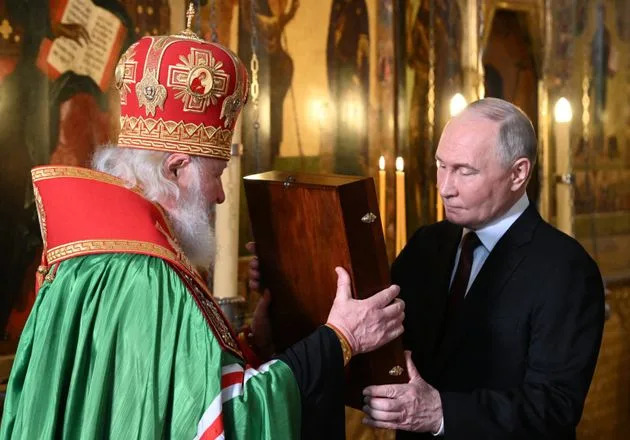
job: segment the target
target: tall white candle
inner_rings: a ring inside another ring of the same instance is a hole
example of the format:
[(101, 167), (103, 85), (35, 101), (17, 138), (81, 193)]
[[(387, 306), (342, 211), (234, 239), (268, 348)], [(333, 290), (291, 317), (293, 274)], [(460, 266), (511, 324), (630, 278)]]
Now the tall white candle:
[(385, 235), (386, 225), (386, 181), (385, 160), (384, 156), (380, 156), (379, 161), (379, 208), (383, 232)]
[(213, 279), (213, 293), (216, 298), (237, 297), (238, 263), (239, 206), (240, 192), (241, 166), (240, 162), (241, 136), (241, 128), (242, 120), (240, 116), (235, 127), (232, 142), (232, 156), (222, 176), (222, 182), (225, 195), (225, 201), (216, 207), (215, 231), (216, 235), (216, 255)]
[(397, 256), (406, 244), (406, 218), (405, 195), (404, 159), (401, 157), (396, 158), (396, 254)]

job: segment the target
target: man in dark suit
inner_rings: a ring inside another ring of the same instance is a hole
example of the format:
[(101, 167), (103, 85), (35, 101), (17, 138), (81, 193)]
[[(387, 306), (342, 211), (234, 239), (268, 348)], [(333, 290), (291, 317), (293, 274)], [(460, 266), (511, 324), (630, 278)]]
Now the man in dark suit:
[(524, 192), (536, 159), (536, 138), (531, 122), (515, 105), (491, 97), (473, 103), (446, 126), (436, 153), (438, 186), (448, 220), (418, 229), (392, 266), (392, 281), (400, 286), (406, 306), (405, 332), (410, 378), (409, 384), (366, 387), (365, 424), (399, 430), (398, 439), (421, 439), (439, 435), (449, 439), (573, 439), (596, 363), (602, 335), (604, 319), (604, 296), (601, 276), (595, 263), (575, 240), (544, 222)]

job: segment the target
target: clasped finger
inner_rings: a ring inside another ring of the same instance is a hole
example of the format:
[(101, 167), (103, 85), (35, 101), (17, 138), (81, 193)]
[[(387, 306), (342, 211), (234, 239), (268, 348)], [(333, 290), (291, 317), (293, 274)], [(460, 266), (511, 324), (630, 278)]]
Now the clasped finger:
[(400, 290), (399, 286), (395, 285), (392, 285), (387, 288), (377, 293), (371, 297), (366, 300), (373, 304), (378, 308), (383, 308), (391, 303), (398, 295)]
[(401, 413), (397, 411), (393, 412), (378, 410), (372, 408), (368, 406), (364, 406), (362, 409), (364, 413), (373, 419), (378, 421), (395, 422), (402, 422), (402, 417)]
[(385, 317), (390, 318), (395, 317), (403, 313), (405, 309), (405, 304), (403, 300), (396, 298), (392, 303), (383, 308), (383, 312)]
[(391, 412), (400, 410), (400, 402), (396, 399), (379, 398), (366, 396), (364, 400), (365, 405), (371, 409)]

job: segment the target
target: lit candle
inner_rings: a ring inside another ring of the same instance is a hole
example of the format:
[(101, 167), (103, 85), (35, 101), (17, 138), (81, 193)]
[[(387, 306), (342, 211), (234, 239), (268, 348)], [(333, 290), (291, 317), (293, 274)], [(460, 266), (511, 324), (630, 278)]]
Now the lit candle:
[(406, 244), (406, 219), (405, 196), (404, 160), (401, 156), (396, 159), (396, 254), (397, 256)]
[(572, 118), (572, 111), (570, 103), (566, 98), (562, 97), (557, 102), (554, 109), (554, 113), (555, 125), (554, 129), (556, 152), (556, 172), (559, 179), (556, 185), (557, 214), (556, 225), (559, 229), (569, 235), (574, 235), (573, 222), (573, 186), (571, 177), (572, 173), (570, 139), (570, 122)]
[(462, 112), (467, 106), (467, 102), (464, 96), (460, 93), (455, 93), (451, 99), (449, 105), (449, 109), (451, 117), (455, 116)]
[(216, 252), (213, 279), (213, 293), (216, 298), (233, 298), (237, 296), (238, 263), (238, 243), (240, 176), (241, 172), (240, 167), (241, 132), (242, 116), (237, 120), (232, 141), (232, 156), (222, 176), (222, 183), (225, 194), (225, 199), (224, 203), (216, 205), (215, 229), (216, 239)]
[(379, 161), (379, 208), (383, 232), (385, 235), (386, 223), (386, 179), (385, 164), (385, 160), (384, 156), (380, 156)]

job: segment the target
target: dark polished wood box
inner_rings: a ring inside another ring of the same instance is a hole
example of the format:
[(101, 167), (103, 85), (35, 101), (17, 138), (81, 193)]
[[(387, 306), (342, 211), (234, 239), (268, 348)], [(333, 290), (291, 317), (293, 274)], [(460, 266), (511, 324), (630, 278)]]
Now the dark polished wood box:
[[(271, 319), (274, 342), (280, 351), (309, 334), (325, 322), (335, 297), (337, 277), (334, 268), (339, 265), (347, 270), (352, 280), (353, 297), (366, 298), (391, 285), (387, 257), (373, 179), (338, 175), (320, 175), (273, 171), (244, 177), (244, 183), (250, 218), (261, 269), (262, 283), (272, 291)], [(347, 368), (347, 391), (346, 402), (353, 407), (361, 408), (361, 390), (370, 384), (403, 383), (408, 381), (401, 340), (399, 338), (374, 352), (354, 357)]]

